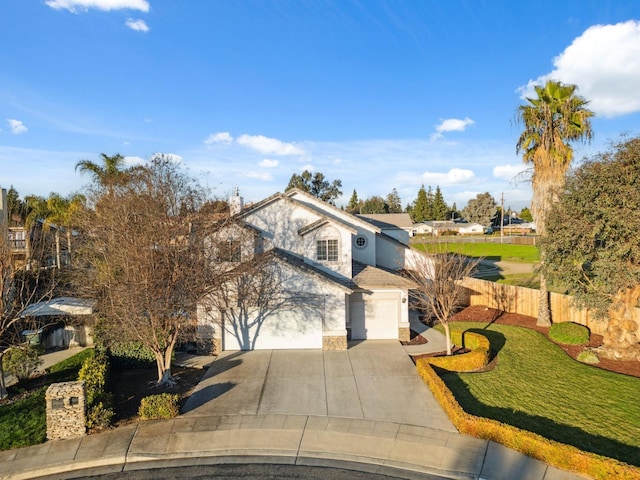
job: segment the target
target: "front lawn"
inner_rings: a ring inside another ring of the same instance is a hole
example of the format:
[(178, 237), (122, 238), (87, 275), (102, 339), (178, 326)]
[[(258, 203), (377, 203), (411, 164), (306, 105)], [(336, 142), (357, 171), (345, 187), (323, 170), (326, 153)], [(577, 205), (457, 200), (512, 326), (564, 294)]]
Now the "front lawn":
[(9, 387), (10, 399), (0, 405), (0, 450), (5, 450), (33, 445), (44, 442), (46, 438), (46, 424), (45, 395), (47, 387), (53, 383), (77, 380), (78, 372), (85, 359), (94, 353), (92, 349), (87, 349), (48, 369), (46, 375)]
[(411, 246), (428, 253), (436, 253), (451, 252), (458, 253), (475, 258), (484, 258), (499, 261), (510, 261), (530, 263), (534, 263), (539, 262), (539, 251), (537, 247), (532, 245), (522, 245), (491, 243), (416, 243)]
[(640, 403), (637, 396), (640, 391), (640, 379), (599, 369), (576, 362), (561, 349), (534, 330), (506, 325), (469, 322), (454, 322), (451, 327), (457, 329), (475, 329), (490, 339), (492, 350), (498, 351), (497, 365), (493, 370), (481, 373), (445, 373), (442, 377), (464, 410), (471, 414), (492, 419), (537, 433), (550, 439), (575, 446), (583, 450), (607, 456), (631, 464), (640, 466)]

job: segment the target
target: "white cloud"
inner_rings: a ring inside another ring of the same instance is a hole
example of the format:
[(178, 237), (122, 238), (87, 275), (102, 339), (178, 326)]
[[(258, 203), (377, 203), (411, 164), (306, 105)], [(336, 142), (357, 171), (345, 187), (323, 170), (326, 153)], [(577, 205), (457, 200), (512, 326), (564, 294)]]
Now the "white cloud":
[(153, 160), (157, 158), (164, 158), (174, 163), (179, 164), (183, 163), (183, 157), (179, 155), (171, 153), (166, 153), (159, 152), (155, 153), (150, 156), (150, 160)]
[(270, 173), (264, 172), (249, 171), (243, 174), (243, 176), (250, 178), (252, 178), (265, 181), (269, 181), (273, 180), (273, 176)]
[(523, 164), (518, 165), (499, 165), (494, 167), (492, 171), (493, 177), (503, 180), (511, 182), (512, 181), (519, 181), (523, 180), (523, 173), (528, 170), (527, 166)]
[(279, 140), (259, 135), (250, 135), (244, 134), (237, 138), (237, 143), (257, 151), (263, 154), (282, 155), (282, 156), (293, 155), (304, 155), (305, 151), (291, 143), (283, 142)]
[(14, 119), (6, 119), (12, 134), (17, 135), (28, 132), (28, 128), (22, 123), (24, 122)]
[(46, 0), (45, 4), (50, 7), (58, 10), (65, 9), (74, 13), (79, 10), (86, 11), (93, 8), (105, 11), (127, 9), (145, 12), (149, 12), (149, 4), (147, 0)]
[(476, 178), (474, 172), (470, 170), (455, 168), (448, 170), (450, 171), (445, 173), (431, 172), (425, 172), (421, 175), (424, 182), (428, 184), (433, 184), (441, 186), (445, 186), (465, 184), (473, 182)]
[(258, 164), (262, 167), (269, 168), (274, 168), (278, 166), (279, 164), (278, 160), (264, 159)]
[(541, 85), (551, 78), (565, 83), (578, 85), (580, 95), (590, 101), (589, 107), (600, 116), (613, 117), (640, 111), (640, 33), (640, 21), (632, 20), (614, 25), (595, 25), (590, 27), (559, 55), (553, 59), (554, 71), (529, 82), (517, 90), (525, 98), (534, 95), (533, 85)]
[(150, 29), (144, 20), (138, 19), (139, 20), (134, 20), (130, 18), (125, 22), (126, 26), (135, 31), (148, 32)]
[(229, 145), (233, 142), (233, 138), (229, 132), (219, 132), (210, 135), (202, 142), (208, 145), (217, 144)]
[(447, 132), (458, 131), (463, 131), (470, 125), (475, 123), (470, 117), (466, 117), (463, 119), (459, 119), (453, 118), (441, 120), (440, 124), (436, 125), (436, 133), (432, 134), (431, 139), (433, 140), (438, 139), (443, 137), (443, 133)]
[(137, 156), (125, 156), (125, 163), (127, 166), (131, 166), (140, 165), (146, 163), (146, 161), (144, 158)]

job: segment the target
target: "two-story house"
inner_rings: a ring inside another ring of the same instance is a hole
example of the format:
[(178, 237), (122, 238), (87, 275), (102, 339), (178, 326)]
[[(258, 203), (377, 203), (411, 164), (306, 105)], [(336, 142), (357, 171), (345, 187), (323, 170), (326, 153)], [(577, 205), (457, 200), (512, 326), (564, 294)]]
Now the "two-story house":
[(287, 308), (271, 308), (268, 313), (256, 311), (242, 319), (235, 312), (235, 305), (224, 306), (205, 298), (198, 309), (198, 335), (212, 337), (213, 351), (286, 348), (347, 349), (347, 340), (382, 339), (409, 339), (409, 290), (414, 285), (398, 273), (413, 253), (407, 245), (384, 233), (380, 227), (328, 204), (300, 190), (294, 189), (283, 193), (277, 193), (245, 209), (237, 192), (231, 202), (235, 223), (226, 231), (228, 248), (223, 256), (225, 261), (240, 264), (254, 252), (267, 252), (271, 263), (277, 265), (279, 292), (289, 292), (292, 301), (279, 303)]

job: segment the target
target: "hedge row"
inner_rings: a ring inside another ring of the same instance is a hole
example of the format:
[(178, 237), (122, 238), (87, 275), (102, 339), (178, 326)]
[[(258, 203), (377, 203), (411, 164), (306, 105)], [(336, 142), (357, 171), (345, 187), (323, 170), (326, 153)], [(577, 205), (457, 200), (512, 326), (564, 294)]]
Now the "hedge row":
[(113, 397), (111, 393), (107, 391), (109, 369), (110, 369), (108, 356), (103, 352), (98, 352), (92, 356), (87, 358), (84, 362), (79, 372), (78, 379), (85, 382), (87, 405), (86, 427), (90, 429), (99, 428), (106, 428), (110, 426), (115, 414), (113, 407)]
[(416, 363), (418, 373), (425, 382), (456, 427), (461, 433), (496, 442), (527, 455), (559, 468), (585, 474), (597, 479), (607, 479), (638, 480), (640, 476), (640, 469), (606, 457), (583, 451), (571, 446), (547, 439), (537, 434), (516, 428), (491, 419), (473, 416), (464, 411), (458, 403), (452, 393), (430, 364), (431, 358), (417, 358)]
[(478, 370), (484, 367), (488, 364), (490, 356), (490, 342), (486, 337), (480, 334), (472, 332), (464, 332), (457, 330), (451, 330), (451, 340), (453, 344), (462, 346), (472, 351), (468, 353), (460, 355), (433, 357), (423, 359), (436, 367), (450, 371), (461, 372), (468, 372)]

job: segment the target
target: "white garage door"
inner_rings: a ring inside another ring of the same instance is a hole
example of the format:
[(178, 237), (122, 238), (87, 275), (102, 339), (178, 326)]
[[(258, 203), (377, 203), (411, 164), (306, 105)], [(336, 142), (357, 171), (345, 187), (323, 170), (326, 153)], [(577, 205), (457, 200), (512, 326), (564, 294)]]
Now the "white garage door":
[(353, 340), (374, 339), (398, 339), (398, 327), (400, 311), (399, 306), (399, 294), (374, 294), (370, 295), (353, 294), (350, 303), (351, 337)]
[(225, 326), (223, 344), (223, 350), (283, 349), (322, 349), (322, 319), (320, 311), (315, 315), (307, 310), (304, 315), (294, 312), (283, 313), (276, 317), (269, 317), (261, 325), (255, 324), (247, 328), (235, 330), (228, 322)]

